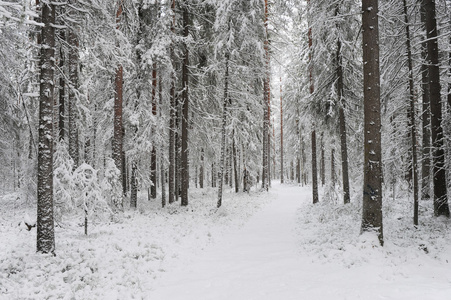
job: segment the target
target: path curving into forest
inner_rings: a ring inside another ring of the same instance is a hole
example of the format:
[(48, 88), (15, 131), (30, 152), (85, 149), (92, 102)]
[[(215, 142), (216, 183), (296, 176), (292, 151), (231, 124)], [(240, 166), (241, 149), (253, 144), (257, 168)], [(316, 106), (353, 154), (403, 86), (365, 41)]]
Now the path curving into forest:
[(359, 217), (350, 211), (357, 208), (353, 206), (340, 206), (332, 207), (327, 214), (342, 212), (337, 222), (325, 222), (321, 213), (324, 208), (320, 204), (312, 206), (312, 195), (311, 188), (279, 184), (275, 183), (269, 193), (272, 200), (257, 213), (241, 228), (232, 230), (227, 234), (217, 239), (215, 244), (207, 248), (191, 260), (181, 260), (178, 268), (169, 271), (158, 280), (155, 290), (147, 294), (149, 300), (296, 300), (302, 299), (315, 300), (333, 299), (348, 300), (360, 299), (371, 300), (387, 299), (398, 300), (426, 299), (431, 300), (448, 300), (451, 292), (451, 273), (449, 269), (447, 257), (451, 255), (451, 250), (442, 249), (443, 260), (431, 258), (414, 247), (407, 249), (397, 246), (394, 242), (403, 241), (394, 235), (385, 247), (379, 247), (377, 241), (364, 236), (359, 236)]
[(276, 183), (270, 192), (275, 199), (254, 216), (241, 228), (229, 233), (221, 239), (213, 246), (205, 250), (201, 255), (178, 270), (167, 274), (162, 278), (160, 286), (149, 295), (149, 299), (228, 299), (300, 299), (306, 286), (299, 283), (308, 279), (308, 275), (302, 272), (304, 263), (299, 256), (296, 243), (297, 239), (294, 232), (296, 212), (302, 203), (309, 203), (311, 199), (311, 189), (292, 186), (282, 186)]

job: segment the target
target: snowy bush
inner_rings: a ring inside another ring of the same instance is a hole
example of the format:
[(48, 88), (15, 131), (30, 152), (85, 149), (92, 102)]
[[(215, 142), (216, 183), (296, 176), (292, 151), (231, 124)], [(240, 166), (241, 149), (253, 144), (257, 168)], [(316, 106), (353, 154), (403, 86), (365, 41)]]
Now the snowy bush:
[(105, 170), (104, 177), (101, 183), (101, 188), (104, 199), (108, 199), (108, 202), (113, 211), (117, 212), (124, 209), (123, 208), (122, 185), (120, 181), (120, 170), (116, 166), (113, 159), (107, 157), (106, 161), (106, 165)]
[(110, 210), (101, 190), (98, 180), (97, 171), (88, 164), (84, 163), (74, 171), (73, 176), (74, 197), (77, 207), (81, 207), (83, 209), (85, 216), (85, 234), (86, 232), (87, 220), (92, 218), (93, 216), (97, 217), (101, 217), (103, 212), (109, 212)]
[(53, 175), (54, 193), (55, 213), (55, 217), (56, 221), (61, 221), (64, 214), (69, 212), (73, 210), (75, 205), (73, 201), (72, 195), (73, 183), (73, 167), (74, 163), (68, 152), (68, 151), (64, 143), (57, 143), (55, 152), (54, 157), (54, 170)]

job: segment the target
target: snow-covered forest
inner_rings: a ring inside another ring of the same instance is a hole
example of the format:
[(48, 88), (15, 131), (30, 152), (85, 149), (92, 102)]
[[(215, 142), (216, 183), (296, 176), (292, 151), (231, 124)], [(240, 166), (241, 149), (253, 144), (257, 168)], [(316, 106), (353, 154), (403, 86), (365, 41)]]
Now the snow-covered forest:
[(0, 269), (0, 299), (451, 299), (451, 225), (448, 201), (451, 179), (451, 0), (155, 0), (0, 0)]

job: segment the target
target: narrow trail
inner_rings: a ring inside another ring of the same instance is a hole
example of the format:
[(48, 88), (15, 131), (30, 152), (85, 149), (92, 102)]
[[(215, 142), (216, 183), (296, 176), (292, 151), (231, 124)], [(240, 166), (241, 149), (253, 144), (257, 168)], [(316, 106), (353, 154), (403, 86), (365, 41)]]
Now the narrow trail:
[[(273, 200), (257, 213), (240, 229), (234, 229), (224, 236), (218, 238), (217, 243), (209, 247), (199, 255), (188, 261), (181, 261), (183, 265), (166, 273), (159, 281), (156, 289), (147, 295), (149, 299), (156, 300), (295, 300), (303, 299), (314, 300), (336, 299), (345, 300), (405, 300), (420, 299), (435, 300), (450, 299), (451, 279), (448, 267), (428, 258), (419, 261), (396, 256), (400, 253), (412, 253), (399, 251), (399, 246), (387, 245), (385, 250), (371, 248), (371, 244), (350, 244), (348, 250), (336, 256), (338, 250), (326, 242), (318, 252), (314, 253), (303, 250), (301, 244), (310, 242), (308, 237), (316, 232), (308, 228), (298, 216), (298, 209), (311, 209), (311, 188), (276, 184), (269, 192)], [(335, 257), (337, 261), (318, 260), (321, 255)], [(343, 261), (353, 261), (356, 255), (356, 265), (348, 266)], [(353, 234), (340, 232), (337, 228), (337, 234)], [(325, 226), (319, 223), (312, 226)]]
[(219, 240), (217, 244), (207, 249), (203, 254), (174, 273), (167, 274), (159, 287), (149, 295), (151, 299), (228, 299), (298, 299), (302, 292), (306, 288), (305, 284), (300, 284), (309, 274), (301, 274), (305, 261), (301, 260), (297, 252), (296, 237), (294, 232), (296, 211), (302, 204), (311, 201), (310, 189), (297, 187), (282, 186), (276, 183), (270, 192), (275, 199), (254, 216), (250, 220), (244, 227), (230, 233)]

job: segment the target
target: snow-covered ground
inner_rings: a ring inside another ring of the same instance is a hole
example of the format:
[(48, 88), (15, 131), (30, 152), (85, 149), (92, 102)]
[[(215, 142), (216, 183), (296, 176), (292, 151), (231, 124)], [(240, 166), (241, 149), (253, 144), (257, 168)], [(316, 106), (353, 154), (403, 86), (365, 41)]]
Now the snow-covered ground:
[(410, 203), (404, 199), (392, 200), (387, 197), (384, 212), (385, 247), (380, 247), (372, 235), (359, 235), (361, 206), (355, 203), (348, 205), (325, 203), (311, 205), (311, 192), (310, 188), (276, 184), (269, 193), (234, 194), (227, 191), (222, 209), (215, 211), (215, 190), (194, 190), (188, 208), (181, 208), (178, 203), (165, 209), (158, 208), (158, 202), (144, 202), (136, 212), (127, 212), (120, 222), (92, 225), (88, 237), (83, 236), (82, 219), (66, 221), (64, 228), (57, 228), (57, 257), (35, 255), (35, 228), (30, 233), (18, 225), (27, 209), (8, 207), (8, 198), (2, 198), (0, 210), (0, 299), (182, 299), (186, 300), (229, 299), (414, 299), (451, 299), (451, 247), (450, 220), (432, 217), (430, 201), (422, 202), (420, 224), (416, 230), (411, 224)]

